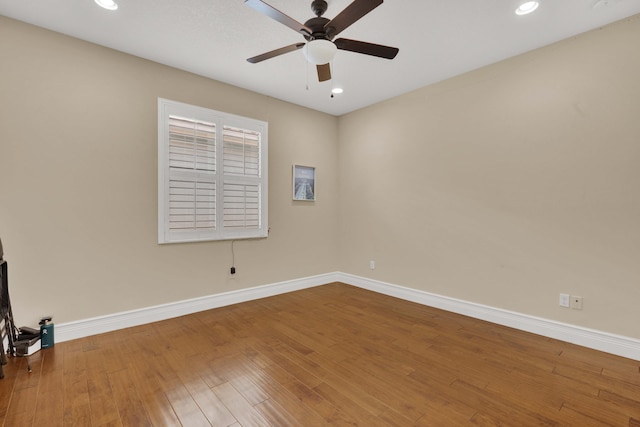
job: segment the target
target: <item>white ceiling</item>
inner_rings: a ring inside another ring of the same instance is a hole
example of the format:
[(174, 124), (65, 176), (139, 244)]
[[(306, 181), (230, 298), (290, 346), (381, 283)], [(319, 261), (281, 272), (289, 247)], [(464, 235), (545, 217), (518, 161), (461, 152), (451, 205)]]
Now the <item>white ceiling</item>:
[[(540, 0), (540, 7), (532, 14), (518, 17), (514, 12), (519, 0), (388, 0), (340, 34), (341, 37), (397, 47), (401, 50), (394, 61), (338, 50), (332, 65), (333, 80), (322, 83), (317, 82), (315, 67), (307, 64), (300, 50), (256, 64), (247, 63), (246, 58), (304, 40), (301, 35), (245, 5), (243, 0), (118, 0), (118, 11), (107, 11), (97, 6), (93, 0), (0, 0), (0, 14), (121, 51), (334, 115), (340, 115), (418, 88), (572, 36), (639, 13), (640, 0)], [(311, 0), (265, 0), (272, 6), (301, 23), (314, 16), (310, 8)], [(325, 17), (332, 19), (349, 4), (352, 0), (327, 0), (329, 4)], [(330, 91), (333, 86), (343, 86), (344, 93), (331, 98)]]

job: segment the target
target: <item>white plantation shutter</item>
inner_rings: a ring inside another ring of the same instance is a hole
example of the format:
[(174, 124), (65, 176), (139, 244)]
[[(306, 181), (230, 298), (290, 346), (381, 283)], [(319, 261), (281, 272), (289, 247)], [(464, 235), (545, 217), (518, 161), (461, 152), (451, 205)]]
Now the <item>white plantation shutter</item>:
[(260, 225), (260, 201), (261, 197), (260, 188), (260, 133), (249, 131), (228, 126), (223, 127), (223, 146), (224, 198), (223, 227), (231, 229), (258, 229)]
[(159, 243), (265, 237), (267, 233), (267, 123), (166, 100), (159, 99), (159, 140), (158, 144), (159, 162), (159, 227)]
[(215, 178), (216, 166), (216, 124), (204, 122), (169, 115), (169, 205), (168, 220), (169, 232), (190, 232), (194, 234), (216, 230), (216, 182)]

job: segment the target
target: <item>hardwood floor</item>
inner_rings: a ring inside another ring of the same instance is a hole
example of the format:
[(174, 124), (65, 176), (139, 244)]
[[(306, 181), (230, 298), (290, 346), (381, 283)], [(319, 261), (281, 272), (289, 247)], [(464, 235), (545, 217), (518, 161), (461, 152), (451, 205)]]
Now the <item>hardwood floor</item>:
[(640, 362), (630, 360), (366, 291), (337, 283), (203, 312), (161, 322), (62, 343), (31, 356), (33, 373), (27, 373), (25, 358), (10, 358), (0, 385), (0, 418), (5, 426), (325, 426), (470, 426), (640, 426)]

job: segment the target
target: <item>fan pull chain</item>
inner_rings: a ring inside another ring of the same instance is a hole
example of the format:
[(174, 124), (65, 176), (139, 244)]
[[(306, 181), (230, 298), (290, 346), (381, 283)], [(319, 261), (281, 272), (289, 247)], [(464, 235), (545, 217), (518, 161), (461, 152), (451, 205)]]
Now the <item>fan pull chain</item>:
[(330, 93), (331, 91), (330, 98), (332, 99), (334, 98), (333, 87), (333, 77), (335, 73), (336, 69), (335, 68), (335, 63), (333, 60), (330, 65), (331, 65), (331, 71), (332, 69), (330, 80), (330, 88), (331, 86)]

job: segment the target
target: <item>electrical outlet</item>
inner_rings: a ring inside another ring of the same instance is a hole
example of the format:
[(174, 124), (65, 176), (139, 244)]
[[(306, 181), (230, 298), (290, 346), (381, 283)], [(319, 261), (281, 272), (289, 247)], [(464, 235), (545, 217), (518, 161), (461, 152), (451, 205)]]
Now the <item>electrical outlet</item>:
[(583, 298), (580, 296), (573, 296), (571, 299), (571, 308), (577, 310), (582, 310), (583, 308)]
[(373, 270), (376, 268), (375, 261), (376, 260), (371, 260), (370, 263), (370, 269)]
[(569, 294), (567, 294), (561, 293), (559, 296), (559, 305), (566, 308), (570, 307), (570, 302), (571, 298)]

